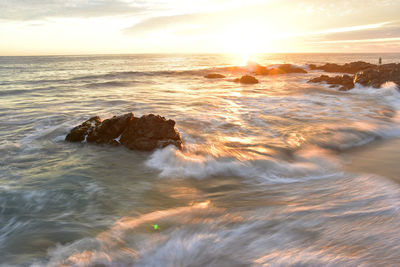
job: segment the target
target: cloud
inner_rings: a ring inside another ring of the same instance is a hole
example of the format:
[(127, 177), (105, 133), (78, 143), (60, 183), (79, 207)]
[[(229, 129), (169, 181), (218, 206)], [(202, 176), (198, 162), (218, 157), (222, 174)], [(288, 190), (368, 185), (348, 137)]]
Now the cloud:
[(391, 38), (378, 38), (360, 39), (341, 40), (332, 40), (316, 42), (315, 43), (323, 44), (346, 43), (373, 43), (392, 42), (396, 42), (396, 43), (400, 41), (400, 37), (393, 37)]
[(111, 16), (133, 14), (140, 14), (149, 10), (150, 7), (145, 0), (136, 1), (132, 3), (120, 0), (92, 0), (88, 1), (82, 0), (2, 0), (0, 3), (0, 19), (9, 20), (21, 20), (25, 21), (30, 20), (37, 20), (49, 18), (60, 17), (66, 18), (69, 17), (81, 17), (79, 18), (94, 17)]
[(184, 0), (94, 0), (0, 0), (0, 19), (11, 20), (36, 20), (48, 18), (60, 17), (64, 18), (77, 17), (83, 18), (88, 17), (116, 16), (123, 15), (133, 15), (145, 13), (150, 16), (166, 16), (169, 14), (208, 12), (226, 10), (240, 6), (246, 6), (258, 4), (267, 1), (279, 1), (277, 0), (248, 0), (245, 4), (240, 0), (197, 0), (196, 2)]
[(123, 30), (124, 34), (133, 35), (142, 34), (154, 31), (158, 31), (162, 30), (175, 32), (176, 31), (180, 31), (194, 26), (200, 28), (203, 26), (209, 27), (211, 25), (215, 26), (226, 21), (226, 16), (222, 16), (220, 12), (214, 13), (207, 13), (185, 14), (180, 15), (168, 16), (153, 17), (142, 21), (134, 25)]
[(341, 43), (364, 42), (392, 42), (399, 41), (400, 35), (400, 24), (397, 22), (382, 22), (382, 23), (363, 25), (354, 26), (345, 28), (334, 29), (330, 29), (317, 33), (318, 42), (323, 43)]

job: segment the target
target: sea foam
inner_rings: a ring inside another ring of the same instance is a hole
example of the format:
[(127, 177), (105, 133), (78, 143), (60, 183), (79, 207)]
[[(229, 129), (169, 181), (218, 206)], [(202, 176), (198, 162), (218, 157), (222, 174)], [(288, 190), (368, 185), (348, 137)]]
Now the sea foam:
[(150, 167), (160, 171), (160, 177), (167, 178), (188, 178), (203, 179), (215, 176), (230, 176), (246, 178), (261, 182), (278, 183), (289, 183), (321, 178), (326, 177), (331, 177), (335, 172), (334, 170), (338, 162), (329, 152), (315, 147), (306, 149), (298, 152), (294, 155), (295, 161), (291, 162), (270, 157), (265, 157), (264, 159), (244, 160), (233, 157), (217, 157), (209, 155), (201, 155), (188, 152), (183, 152), (171, 146), (155, 151), (150, 157), (146, 164)]

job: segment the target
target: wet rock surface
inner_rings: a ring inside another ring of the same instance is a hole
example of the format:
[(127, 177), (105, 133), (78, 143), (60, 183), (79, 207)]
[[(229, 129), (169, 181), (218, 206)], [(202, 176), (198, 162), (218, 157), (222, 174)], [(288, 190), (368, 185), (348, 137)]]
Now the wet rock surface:
[(245, 75), (240, 78), (235, 79), (234, 82), (237, 82), (243, 84), (256, 84), (260, 82), (254, 77), (249, 75)]
[(291, 64), (280, 64), (267, 66), (263, 66), (257, 63), (251, 62), (249, 62), (246, 67), (246, 69), (251, 71), (252, 72), (257, 75), (277, 75), (281, 74), (300, 73), (307, 73), (307, 71), (301, 68)]
[(123, 131), (127, 128), (129, 123), (134, 119), (133, 113), (129, 113), (121, 116), (115, 116), (109, 119), (103, 121), (90, 132), (88, 134), (86, 141), (89, 142), (93, 142), (101, 144), (111, 144), (118, 145), (118, 141), (114, 140), (121, 135)]
[(80, 142), (84, 141), (88, 134), (90, 134), (99, 124), (100, 126), (101, 121), (100, 117), (96, 116), (95, 116), (82, 123), (81, 125), (74, 127), (66, 137), (65, 141), (76, 142)]
[(399, 86), (400, 86), (400, 63), (396, 63), (381, 65), (375, 65), (367, 63), (372, 66), (364, 70), (358, 72), (352, 76), (348, 75), (335, 76), (333, 77), (326, 75), (322, 75), (318, 77), (312, 79), (307, 82), (312, 83), (316, 83), (325, 82), (328, 84), (335, 86), (341, 86), (338, 90), (345, 91), (353, 89), (356, 83), (365, 86), (370, 86), (376, 88), (380, 88), (383, 83), (389, 82), (393, 82)]
[(281, 64), (276, 67), (269, 70), (269, 75), (281, 74), (300, 73), (307, 73), (307, 71), (301, 68), (291, 64)]
[(221, 74), (215, 73), (211, 73), (206, 75), (203, 77), (210, 79), (218, 79), (225, 78), (225, 76)]
[(163, 117), (156, 115), (151, 114), (149, 115), (145, 115), (131, 123), (129, 125), (123, 133), (120, 140), (121, 144), (125, 146), (130, 149), (141, 150), (152, 150), (156, 148), (163, 147), (167, 146), (171, 144), (181, 149), (182, 149), (182, 142), (180, 134), (174, 129), (175, 121), (171, 120), (167, 120)]
[(310, 69), (313, 70), (322, 70), (326, 72), (339, 73), (343, 73), (354, 74), (358, 72), (369, 68), (376, 67), (377, 65), (361, 61), (356, 61), (358, 62), (345, 63), (347, 64), (341, 65), (333, 63), (327, 63), (323, 65), (318, 66), (314, 64), (309, 64)]
[(141, 150), (148, 151), (167, 146), (173, 144), (181, 150), (183, 146), (181, 137), (179, 133), (175, 128), (175, 121), (166, 119), (162, 116), (151, 114), (140, 117), (141, 118), (134, 117), (133, 113), (128, 113), (123, 115), (110, 118), (103, 121), (98, 116), (93, 117), (76, 127), (74, 127), (66, 137), (65, 141), (78, 142), (86, 141), (90, 143), (118, 145), (121, 144), (130, 149), (135, 150)]
[(400, 63), (391, 63), (393, 64), (388, 64), (376, 66), (362, 71), (358, 73), (354, 76), (354, 82), (360, 84), (364, 86), (371, 86), (375, 88), (379, 88), (383, 84), (387, 82), (393, 82), (400, 86)]
[(312, 79), (307, 82), (310, 83), (316, 83), (325, 82), (330, 85), (334, 85), (330, 87), (341, 86), (339, 89), (341, 91), (346, 91), (351, 89), (355, 87), (354, 86), (353, 77), (352, 77), (348, 75), (344, 75), (331, 77), (326, 75), (322, 75), (320, 76)]

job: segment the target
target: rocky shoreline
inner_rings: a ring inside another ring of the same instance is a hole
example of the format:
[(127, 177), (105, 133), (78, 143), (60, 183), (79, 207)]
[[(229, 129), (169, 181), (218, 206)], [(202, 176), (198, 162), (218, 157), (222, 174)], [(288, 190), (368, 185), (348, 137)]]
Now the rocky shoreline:
[(338, 89), (341, 91), (346, 91), (354, 88), (356, 83), (365, 86), (370, 86), (374, 88), (380, 88), (381, 85), (387, 82), (392, 82), (399, 86), (400, 86), (400, 63), (395, 63), (380, 65), (376, 65), (360, 61), (356, 62), (348, 63), (342, 65), (328, 63), (321, 66), (309, 65), (311, 69), (318, 70), (323, 70), (326, 72), (338, 72), (352, 74), (354, 76), (344, 75), (331, 77), (326, 75), (322, 75), (307, 82), (312, 83), (326, 82), (328, 84), (335, 86), (342, 86)]
[[(346, 73), (343, 75), (332, 76), (324, 75), (308, 80), (309, 83), (320, 83), (324, 82), (330, 85), (330, 87), (339, 87), (339, 91), (347, 91), (353, 89), (356, 83), (366, 86), (371, 86), (375, 88), (380, 88), (381, 85), (387, 82), (393, 82), (400, 87), (400, 63), (395, 63), (380, 65), (376, 65), (361, 61), (342, 64), (328, 63), (322, 65), (308, 64), (308, 68), (313, 71), (317, 70), (332, 73)], [(289, 64), (282, 64), (263, 66), (254, 62), (250, 62), (244, 67), (232, 67), (224, 68), (221, 70), (231, 73), (249, 73), (240, 77), (236, 78), (232, 81), (243, 84), (256, 84), (260, 81), (253, 76), (266, 76), (280, 75), (294, 73), (308, 73), (306, 70), (295, 65)], [(209, 73), (203, 77), (210, 79), (221, 79), (226, 78), (226, 76), (218, 73)]]

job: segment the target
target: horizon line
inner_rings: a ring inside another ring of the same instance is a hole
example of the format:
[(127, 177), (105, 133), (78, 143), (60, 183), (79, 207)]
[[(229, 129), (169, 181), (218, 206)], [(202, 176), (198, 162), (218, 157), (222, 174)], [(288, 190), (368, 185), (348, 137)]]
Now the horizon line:
[[(143, 52), (139, 53), (89, 53), (67, 54), (33, 54), (19, 55), (15, 54), (9, 55), (0, 55), (0, 57), (46, 57), (69, 56), (118, 56), (141, 55), (236, 55), (236, 53), (211, 52), (210, 52)], [(256, 55), (277, 54), (400, 54), (400, 50), (399, 52), (274, 52), (256, 53)]]

